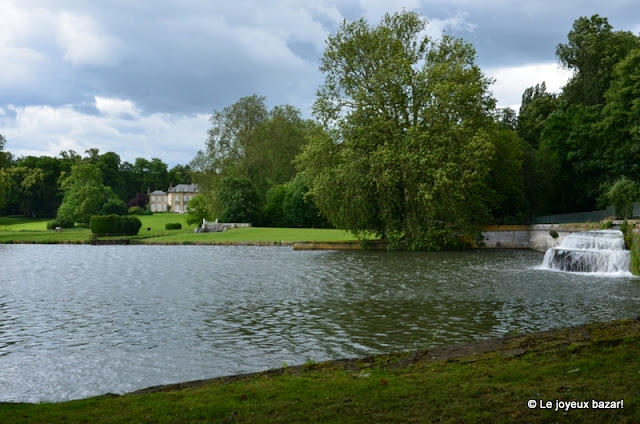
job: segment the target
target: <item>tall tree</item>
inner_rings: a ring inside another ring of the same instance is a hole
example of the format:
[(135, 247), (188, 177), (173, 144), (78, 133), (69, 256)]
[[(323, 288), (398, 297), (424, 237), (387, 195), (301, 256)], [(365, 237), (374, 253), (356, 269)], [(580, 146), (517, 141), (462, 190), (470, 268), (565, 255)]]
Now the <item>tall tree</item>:
[(532, 147), (537, 149), (539, 145), (542, 131), (545, 126), (547, 118), (558, 108), (559, 104), (556, 94), (547, 92), (546, 83), (543, 82), (527, 89), (523, 92), (521, 104), (517, 118), (517, 129), (518, 135), (528, 143)]
[(38, 199), (42, 196), (45, 188), (44, 183), (45, 177), (44, 170), (37, 168), (34, 169), (23, 166), (14, 166), (0, 170), (0, 183), (4, 186), (0, 189), (3, 193), (4, 199), (0, 199), (0, 205), (5, 207), (5, 213), (12, 214), (22, 214), (28, 216), (35, 216), (35, 211), (39, 211)]
[(604, 147), (604, 156), (607, 162), (607, 178), (611, 183), (620, 176), (624, 175), (636, 182), (640, 182), (640, 49), (635, 49), (615, 67), (611, 85), (605, 96), (607, 103), (603, 111), (603, 119), (600, 125)]
[[(540, 169), (535, 173), (547, 179), (545, 190), (541, 192), (540, 203), (552, 206), (552, 213), (583, 211), (606, 205), (608, 189), (606, 185), (616, 181), (627, 165), (633, 167), (633, 145), (625, 146), (625, 136), (620, 137), (617, 126), (622, 122), (617, 122), (612, 126), (602, 124), (609, 113), (610, 123), (615, 121), (612, 107), (604, 106), (612, 100), (607, 98), (615, 78), (616, 65), (628, 56), (635, 49), (640, 48), (640, 38), (628, 31), (614, 31), (606, 18), (594, 14), (591, 18), (583, 17), (577, 19), (568, 35), (568, 42), (557, 46), (556, 53), (561, 64), (574, 72), (557, 100), (555, 109), (543, 119), (536, 121), (536, 116), (544, 117), (545, 113), (534, 109), (553, 108), (551, 98), (540, 95), (526, 106), (519, 130), (523, 137), (540, 134), (540, 143), (537, 155), (538, 163), (548, 166), (549, 170)], [(555, 173), (554, 180), (549, 184), (549, 176)], [(629, 151), (629, 161), (623, 159)]]
[(76, 222), (88, 224), (91, 216), (97, 214), (122, 213), (126, 212), (126, 205), (115, 194), (111, 188), (104, 186), (101, 171), (95, 164), (81, 163), (72, 167), (70, 174), (61, 180), (61, 186), (65, 194), (57, 214), (59, 221), (72, 223)]
[(121, 169), (121, 160), (119, 155), (113, 152), (109, 152), (99, 155), (95, 161), (95, 165), (99, 168), (103, 177), (103, 182), (105, 186), (111, 187), (113, 191), (117, 194), (120, 199), (124, 201), (128, 200), (128, 194), (123, 173)]
[(61, 202), (63, 194), (58, 185), (59, 176), (60, 178), (62, 162), (57, 158), (46, 156), (37, 157), (33, 156), (21, 157), (17, 162), (17, 166), (32, 169), (39, 169), (43, 171), (43, 180), (41, 189), (37, 190), (34, 194), (31, 205), (34, 214), (41, 216), (46, 216), (50, 217), (55, 216), (57, 210)]
[(254, 96), (244, 97), (232, 105), (225, 108), (221, 111), (214, 111), (210, 119), (212, 126), (208, 131), (208, 138), (206, 144), (206, 155), (210, 160), (210, 165), (214, 173), (222, 175), (241, 176), (251, 179), (254, 174), (259, 171), (254, 164), (258, 159), (255, 145), (259, 143), (257, 128), (269, 117), (264, 97)]
[(573, 70), (574, 74), (562, 91), (568, 103), (586, 106), (592, 106), (604, 103), (604, 95), (609, 87), (614, 66), (624, 58), (632, 50), (640, 47), (640, 39), (630, 31), (614, 31), (607, 19), (596, 14), (590, 18), (581, 17), (574, 21), (573, 27), (568, 36), (568, 42), (559, 44), (556, 49), (557, 56), (561, 64), (568, 69)]
[(0, 169), (4, 168), (9, 167), (12, 165), (13, 160), (12, 155), (8, 152), (4, 151), (4, 150), (6, 143), (6, 139), (1, 133), (0, 136)]
[(220, 111), (215, 111), (210, 119), (212, 126), (209, 130), (205, 150), (199, 152), (191, 163), (193, 180), (200, 185), (210, 203), (211, 211), (221, 213), (224, 206), (220, 202), (218, 194), (222, 179), (229, 177), (250, 181), (258, 197), (258, 202), (263, 203), (266, 199), (266, 193), (273, 186), (285, 183), (297, 175), (293, 160), (300, 152), (306, 140), (305, 136), (311, 123), (301, 118), (300, 111), (288, 105), (275, 107), (269, 111), (266, 106), (264, 97), (253, 95), (242, 99)]
[(372, 27), (363, 20), (343, 24), (335, 35), (329, 37), (320, 68), (326, 77), (312, 110), (325, 129), (315, 131), (312, 140), (300, 157), (299, 163), (311, 178), (311, 191), (320, 209), (336, 226), (356, 233), (371, 232), (394, 239), (405, 238), (413, 248), (436, 249), (456, 242), (459, 235), (475, 234), (479, 223), (490, 214), (485, 198), (491, 161), (495, 152), (490, 133), (495, 130), (495, 101), (488, 90), (490, 82), (475, 63), (475, 52), (472, 46), (460, 40), (447, 36), (435, 41), (426, 35), (427, 22), (415, 12), (402, 12), (384, 16), (378, 26)]
[(180, 184), (191, 184), (192, 182), (191, 168), (189, 164), (183, 165), (176, 165), (168, 171), (168, 179), (170, 183), (175, 185)]

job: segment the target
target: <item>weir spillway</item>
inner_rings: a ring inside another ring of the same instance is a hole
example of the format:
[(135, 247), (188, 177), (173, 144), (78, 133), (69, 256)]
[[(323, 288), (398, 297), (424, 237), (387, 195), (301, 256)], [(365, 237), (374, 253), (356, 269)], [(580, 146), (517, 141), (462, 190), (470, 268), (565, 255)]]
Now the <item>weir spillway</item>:
[(630, 252), (626, 248), (622, 231), (617, 230), (599, 230), (593, 231), (577, 232), (569, 235), (563, 239), (559, 246), (548, 249), (543, 260), (542, 269), (572, 272), (617, 274), (615, 273), (629, 273), (630, 267)]

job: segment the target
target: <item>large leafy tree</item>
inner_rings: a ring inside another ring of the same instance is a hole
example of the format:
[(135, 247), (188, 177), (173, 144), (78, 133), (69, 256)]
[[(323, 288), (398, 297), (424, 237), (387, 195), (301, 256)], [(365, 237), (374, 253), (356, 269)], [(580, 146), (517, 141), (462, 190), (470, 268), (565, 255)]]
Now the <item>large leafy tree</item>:
[[(639, 158), (637, 144), (628, 130), (633, 120), (629, 114), (633, 109), (633, 88), (637, 64), (633, 62), (633, 52), (640, 48), (640, 37), (626, 31), (614, 31), (606, 18), (594, 14), (591, 18), (583, 17), (576, 20), (565, 44), (559, 44), (556, 53), (561, 64), (575, 72), (558, 98), (556, 109), (541, 122), (539, 157), (549, 164), (556, 174), (552, 187), (543, 194), (543, 202), (553, 206), (552, 212), (567, 212), (587, 210), (606, 205), (608, 187), (622, 175), (632, 176)], [(521, 122), (526, 123), (525, 118), (541, 114), (529, 110), (537, 103), (541, 107), (543, 95), (530, 102)], [(518, 128), (526, 134), (539, 132), (535, 125)]]
[(607, 18), (595, 14), (589, 18), (581, 17), (577, 19), (568, 35), (568, 42), (559, 44), (556, 49), (557, 57), (563, 66), (574, 71), (574, 74), (563, 90), (563, 95), (569, 103), (587, 106), (592, 106), (604, 103), (604, 94), (609, 88), (614, 67), (619, 62), (632, 50), (640, 47), (640, 39), (630, 31), (614, 31)]
[(4, 150), (6, 143), (6, 139), (1, 133), (0, 136), (0, 169), (6, 168), (11, 166), (13, 161), (12, 159), (12, 155), (8, 152), (4, 151)]
[(13, 214), (19, 214), (35, 216), (37, 210), (39, 213), (38, 199), (41, 198), (45, 190), (44, 179), (45, 181), (45, 174), (43, 170), (38, 168), (30, 168), (23, 166), (15, 166), (0, 170), (0, 191), (4, 198), (0, 200), (0, 206), (4, 207), (6, 213)]
[(318, 206), (335, 226), (357, 233), (371, 232), (393, 239), (405, 238), (411, 247), (433, 249), (455, 242), (458, 236), (475, 234), (482, 219), (487, 219), (490, 211), (486, 203), (487, 179), (495, 149), (491, 141), (492, 134), (498, 127), (494, 121), (495, 103), (488, 90), (490, 82), (475, 63), (475, 52), (471, 45), (447, 35), (436, 41), (425, 35), (427, 22), (415, 12), (402, 12), (392, 15), (385, 15), (379, 25), (373, 27), (363, 20), (343, 24), (335, 35), (329, 37), (320, 68), (325, 74), (325, 81), (319, 90), (313, 111), (324, 127), (315, 131), (310, 144), (299, 158), (299, 165), (307, 171), (311, 181), (311, 191)]
[[(95, 160), (95, 164), (100, 170), (103, 177), (103, 182), (105, 186), (111, 187), (121, 200), (126, 201), (130, 196), (128, 195), (124, 177), (121, 168), (121, 159), (119, 155), (113, 152), (108, 152), (98, 156)], [(96, 156), (98, 154), (97, 149), (95, 149)]]
[(532, 148), (538, 148), (540, 142), (542, 130), (545, 128), (547, 118), (558, 108), (559, 102), (556, 94), (547, 92), (546, 83), (542, 83), (526, 89), (522, 96), (522, 100), (517, 119), (517, 131), (519, 136), (529, 144)]
[(259, 205), (265, 201), (267, 191), (273, 186), (286, 183), (297, 174), (292, 160), (300, 153), (310, 123), (302, 118), (298, 110), (288, 105), (274, 107), (271, 111), (266, 107), (266, 98), (254, 95), (239, 99), (236, 103), (213, 113), (210, 119), (212, 126), (209, 130), (205, 150), (199, 152), (191, 163), (194, 181), (199, 183), (211, 206), (212, 212), (222, 213), (226, 207), (220, 200), (221, 183), (225, 177), (249, 181), (256, 193)]
[(17, 167), (25, 167), (34, 170), (38, 169), (43, 172), (43, 177), (42, 185), (37, 187), (32, 193), (31, 204), (31, 208), (33, 213), (40, 216), (54, 216), (62, 200), (62, 193), (58, 186), (58, 181), (61, 171), (61, 161), (56, 158), (45, 156), (38, 157), (32, 156), (21, 157), (17, 162)]
[(88, 163), (83, 163), (72, 166), (70, 175), (62, 177), (61, 186), (65, 194), (57, 214), (59, 222), (76, 222), (88, 224), (92, 215), (99, 214), (126, 213), (126, 206), (117, 196), (110, 187), (104, 185), (100, 169), (95, 165)]
[(604, 144), (604, 156), (608, 164), (608, 176), (610, 181), (616, 180), (618, 176), (624, 175), (640, 183), (640, 48), (633, 51), (615, 67), (612, 82), (609, 89), (605, 95), (607, 102), (603, 112), (603, 119), (601, 123), (602, 137)]
[(260, 216), (259, 199), (256, 191), (250, 180), (246, 178), (240, 178), (228, 176), (223, 178), (220, 183), (218, 198), (222, 206), (218, 218), (220, 222), (236, 222), (256, 224), (260, 222)]

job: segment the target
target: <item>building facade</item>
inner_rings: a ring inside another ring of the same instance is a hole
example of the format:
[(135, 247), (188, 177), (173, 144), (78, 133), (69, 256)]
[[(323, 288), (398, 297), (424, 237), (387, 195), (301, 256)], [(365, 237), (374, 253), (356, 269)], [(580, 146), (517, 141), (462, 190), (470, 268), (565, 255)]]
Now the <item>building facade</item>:
[(179, 184), (174, 187), (170, 186), (167, 192), (159, 190), (149, 193), (149, 208), (151, 212), (168, 212), (183, 213), (187, 212), (187, 205), (192, 198), (199, 193), (199, 186), (196, 184)]
[(167, 201), (171, 212), (182, 213), (187, 212), (187, 207), (188, 203), (193, 197), (199, 193), (199, 186), (196, 184), (179, 184), (174, 187), (170, 187), (167, 194)]
[(148, 201), (149, 203), (149, 208), (151, 212), (167, 212), (167, 205), (168, 197), (166, 192), (159, 190), (150, 193)]

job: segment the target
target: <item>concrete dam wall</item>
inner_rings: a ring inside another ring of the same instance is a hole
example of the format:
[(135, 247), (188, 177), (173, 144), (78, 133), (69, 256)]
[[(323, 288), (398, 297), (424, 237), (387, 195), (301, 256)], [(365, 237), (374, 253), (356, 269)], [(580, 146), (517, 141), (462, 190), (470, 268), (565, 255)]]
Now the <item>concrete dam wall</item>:
[[(552, 247), (557, 247), (565, 237), (575, 232), (586, 231), (585, 226), (571, 226), (555, 224), (538, 224), (529, 226), (501, 226), (485, 227), (482, 233), (483, 239), (478, 245), (479, 248), (503, 248), (512, 249), (516, 248), (529, 249), (541, 252), (545, 252)], [(557, 237), (552, 237), (552, 232), (556, 233)]]

